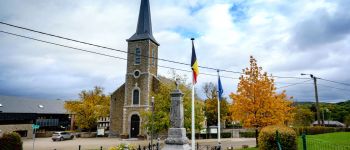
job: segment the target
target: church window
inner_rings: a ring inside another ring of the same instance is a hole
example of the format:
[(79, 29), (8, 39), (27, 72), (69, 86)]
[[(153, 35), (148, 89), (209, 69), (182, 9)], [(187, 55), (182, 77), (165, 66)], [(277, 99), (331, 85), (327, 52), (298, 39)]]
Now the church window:
[(134, 73), (134, 77), (137, 78), (140, 76), (140, 71), (139, 70), (135, 70)]
[(133, 104), (135, 105), (139, 104), (140, 98), (140, 93), (139, 89), (135, 89), (133, 92)]
[(141, 49), (140, 48), (136, 48), (135, 51), (135, 64), (140, 64), (141, 62)]

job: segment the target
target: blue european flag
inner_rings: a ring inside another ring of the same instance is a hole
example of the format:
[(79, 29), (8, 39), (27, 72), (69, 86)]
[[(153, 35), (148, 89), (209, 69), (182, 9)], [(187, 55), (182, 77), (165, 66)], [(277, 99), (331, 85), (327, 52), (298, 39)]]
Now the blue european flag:
[(218, 90), (219, 100), (222, 100), (223, 90), (220, 78), (220, 76), (218, 76)]

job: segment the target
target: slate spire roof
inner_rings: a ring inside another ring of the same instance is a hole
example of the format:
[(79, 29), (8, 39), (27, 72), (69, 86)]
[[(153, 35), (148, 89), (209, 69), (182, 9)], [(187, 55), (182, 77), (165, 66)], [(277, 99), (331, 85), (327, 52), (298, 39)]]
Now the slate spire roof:
[(137, 26), (136, 33), (127, 40), (128, 41), (146, 40), (147, 39), (151, 40), (158, 45), (160, 44), (155, 40), (155, 39), (153, 36), (152, 29), (151, 16), (149, 0), (141, 0), (138, 22)]

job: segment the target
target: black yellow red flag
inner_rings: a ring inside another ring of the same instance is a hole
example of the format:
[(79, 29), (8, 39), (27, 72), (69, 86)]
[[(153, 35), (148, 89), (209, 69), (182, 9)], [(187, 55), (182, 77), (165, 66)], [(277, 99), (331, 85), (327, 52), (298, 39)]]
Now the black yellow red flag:
[(197, 78), (199, 73), (198, 64), (195, 51), (194, 42), (193, 43), (194, 39), (195, 38), (190, 39), (192, 40), (192, 54), (191, 63), (191, 67), (193, 74), (193, 84), (196, 84), (197, 82)]

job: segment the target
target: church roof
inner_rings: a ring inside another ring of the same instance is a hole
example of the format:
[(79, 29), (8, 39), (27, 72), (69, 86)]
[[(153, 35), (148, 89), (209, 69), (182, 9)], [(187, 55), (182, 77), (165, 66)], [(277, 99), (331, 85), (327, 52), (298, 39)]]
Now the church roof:
[(155, 39), (153, 36), (152, 29), (151, 16), (149, 0), (141, 0), (138, 22), (137, 26), (136, 33), (127, 40), (128, 41), (146, 40), (147, 39), (151, 40), (158, 45), (160, 44), (155, 40)]

